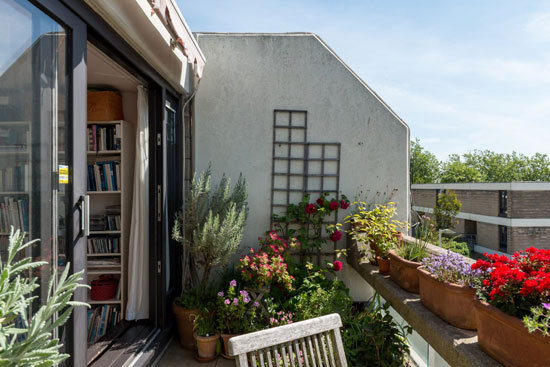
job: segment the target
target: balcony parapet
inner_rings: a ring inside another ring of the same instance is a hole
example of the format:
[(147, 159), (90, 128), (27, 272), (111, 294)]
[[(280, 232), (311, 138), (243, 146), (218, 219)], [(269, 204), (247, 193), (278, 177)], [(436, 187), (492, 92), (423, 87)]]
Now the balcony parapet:
[[(385, 300), (389, 302), (395, 311), (400, 314), (407, 323), (412, 326), (415, 331), (451, 366), (458, 367), (482, 366), (487, 367), (501, 367), (503, 366), (481, 350), (477, 341), (477, 332), (464, 330), (451, 326), (422, 305), (419, 295), (410, 293), (402, 289), (391, 280), (389, 276), (380, 275), (377, 267), (366, 261), (359, 261), (356, 244), (352, 244), (348, 252), (348, 262)], [(444, 252), (448, 251), (428, 244), (429, 252)], [(414, 240), (409, 237), (404, 240)]]

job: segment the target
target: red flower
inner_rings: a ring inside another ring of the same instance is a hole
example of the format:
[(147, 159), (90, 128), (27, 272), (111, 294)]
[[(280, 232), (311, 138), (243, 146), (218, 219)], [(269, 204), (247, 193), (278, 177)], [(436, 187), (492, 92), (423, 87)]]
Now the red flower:
[(339, 207), (339, 203), (337, 201), (333, 200), (334, 201), (331, 201), (329, 205), (329, 209), (333, 211), (334, 210), (338, 209)]
[(333, 270), (336, 271), (336, 272), (341, 270), (343, 266), (342, 262), (337, 260), (333, 262)]
[(305, 210), (305, 212), (309, 214), (313, 214), (315, 213), (317, 209), (315, 205), (310, 203), (311, 204), (306, 205)]
[(347, 201), (343, 200), (341, 200), (340, 205), (341, 209), (347, 209), (350, 205), (351, 204)]
[(318, 198), (316, 201), (319, 206), (323, 206), (324, 202), (324, 199), (322, 198)]
[(335, 242), (339, 241), (342, 237), (342, 233), (338, 230), (336, 230), (330, 237), (331, 241)]

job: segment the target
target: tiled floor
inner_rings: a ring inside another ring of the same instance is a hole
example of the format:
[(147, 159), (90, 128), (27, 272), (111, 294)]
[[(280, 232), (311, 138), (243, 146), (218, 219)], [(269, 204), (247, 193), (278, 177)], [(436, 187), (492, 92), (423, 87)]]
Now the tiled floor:
[(155, 367), (227, 367), (235, 367), (235, 362), (231, 360), (227, 360), (221, 357), (216, 360), (209, 363), (199, 363), (194, 359), (193, 352), (182, 348), (176, 339), (173, 339), (171, 343), (168, 347), (165, 353), (157, 363)]

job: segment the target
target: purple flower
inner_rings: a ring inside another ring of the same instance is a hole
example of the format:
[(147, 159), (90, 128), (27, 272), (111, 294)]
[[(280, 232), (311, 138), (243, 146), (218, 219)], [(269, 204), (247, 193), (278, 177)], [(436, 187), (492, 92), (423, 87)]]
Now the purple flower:
[(545, 309), (550, 310), (550, 302), (548, 303), (542, 303), (542, 305)]
[(221, 291), (216, 294), (220, 297), (224, 297), (224, 293), (225, 292)]
[(223, 302), (227, 305), (228, 305), (232, 302), (228, 299), (227, 299)]
[(240, 295), (244, 296), (242, 297), (246, 297), (248, 296), (248, 292), (244, 290), (241, 290), (240, 293)]
[(236, 280), (233, 280), (229, 282), (230, 286), (231, 287), (236, 287), (237, 283)]
[(248, 296), (244, 296), (246, 297), (243, 297), (243, 302), (246, 304), (250, 302), (250, 298)]
[(237, 306), (239, 301), (237, 300), (239, 299), (235, 298), (233, 299), (233, 303), (236, 307)]
[(259, 304), (256, 300), (253, 304), (254, 307), (259, 307)]

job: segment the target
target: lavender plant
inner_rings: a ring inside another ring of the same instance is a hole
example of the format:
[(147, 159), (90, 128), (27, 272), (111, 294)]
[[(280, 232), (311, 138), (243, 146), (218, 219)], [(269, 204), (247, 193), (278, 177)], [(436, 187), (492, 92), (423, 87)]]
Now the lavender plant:
[(474, 282), (481, 274), (482, 270), (478, 269), (473, 270), (470, 264), (466, 261), (464, 257), (454, 252), (449, 251), (446, 253), (433, 254), (423, 259), (422, 264), (425, 270), (432, 274), (439, 281), (447, 283), (451, 283), (473, 287)]

